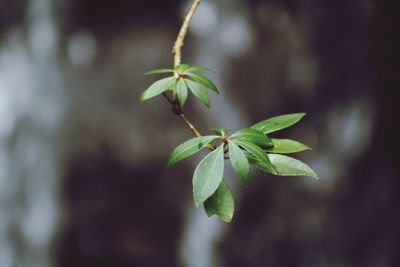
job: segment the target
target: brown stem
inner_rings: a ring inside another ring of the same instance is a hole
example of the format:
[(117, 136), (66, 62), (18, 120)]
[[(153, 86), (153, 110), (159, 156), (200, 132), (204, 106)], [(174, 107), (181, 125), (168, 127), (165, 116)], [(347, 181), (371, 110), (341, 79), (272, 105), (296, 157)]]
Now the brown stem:
[(168, 96), (166, 92), (162, 93), (162, 94), (167, 101), (172, 105), (174, 105), (174, 103), (170, 97)]
[(188, 28), (195, 13), (201, 1), (202, 0), (194, 0), (190, 8), (189, 12), (188, 12), (182, 25), (172, 50), (172, 54), (174, 55), (174, 65), (175, 67), (180, 65), (181, 63), (181, 50), (184, 45), (184, 40), (186, 36)]
[[(188, 12), (182, 25), (177, 38), (174, 44), (172, 51), (174, 58), (174, 67), (181, 65), (181, 50), (184, 45), (184, 41), (191, 21), (201, 1), (202, 0), (194, 0)], [(184, 113), (182, 108), (179, 103), (176, 96), (176, 92), (173, 90), (172, 99), (165, 93), (162, 94), (167, 100), (168, 102), (172, 104), (174, 113), (179, 116), (192, 132), (198, 137), (202, 136), (198, 129), (191, 123)], [(215, 150), (215, 145), (209, 144), (207, 147), (211, 150)]]
[(183, 112), (181, 112), (178, 114), (180, 117), (185, 123), (189, 128), (197, 137), (201, 137), (202, 135), (200, 133), (194, 126), (187, 118)]

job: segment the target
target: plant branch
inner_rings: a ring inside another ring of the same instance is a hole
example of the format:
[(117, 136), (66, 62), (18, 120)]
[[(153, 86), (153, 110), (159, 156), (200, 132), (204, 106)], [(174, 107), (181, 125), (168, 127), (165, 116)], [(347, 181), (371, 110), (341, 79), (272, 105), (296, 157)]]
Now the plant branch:
[[(194, 15), (201, 1), (202, 0), (194, 0), (188, 12), (182, 25), (177, 38), (174, 44), (172, 51), (174, 58), (174, 67), (181, 65), (181, 52), (188, 29)], [(200, 137), (202, 136), (198, 129), (191, 123), (184, 113), (182, 108), (179, 103), (176, 96), (175, 90), (172, 95), (172, 99), (165, 93), (162, 94), (166, 99), (173, 107), (173, 112), (180, 117), (183, 121), (193, 133), (195, 136)], [(207, 147), (211, 150), (215, 150), (215, 145), (209, 144)]]
[(174, 101), (166, 94), (168, 93), (163, 92), (162, 94), (167, 101), (172, 105), (174, 105)]
[(180, 117), (185, 123), (189, 128), (197, 137), (201, 137), (202, 135), (200, 133), (189, 120), (188, 120), (183, 112), (182, 112), (178, 114)]
[(173, 112), (180, 117), (189, 128), (197, 137), (201, 137), (202, 136), (200, 133), (194, 126), (187, 118), (183, 112), (183, 111), (179, 104), (175, 101), (173, 101), (164, 91), (163, 95), (166, 99), (173, 107)]
[(184, 21), (182, 25), (172, 50), (172, 54), (174, 55), (174, 67), (179, 66), (181, 63), (181, 50), (184, 45), (184, 40), (186, 36), (189, 26), (194, 15), (201, 1), (202, 0), (194, 0), (187, 15), (186, 16)]

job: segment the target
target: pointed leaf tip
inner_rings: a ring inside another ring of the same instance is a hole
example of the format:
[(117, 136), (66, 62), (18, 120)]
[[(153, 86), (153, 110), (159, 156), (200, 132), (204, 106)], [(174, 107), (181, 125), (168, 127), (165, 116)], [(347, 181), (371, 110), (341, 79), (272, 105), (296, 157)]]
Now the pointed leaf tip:
[(270, 172), (275, 175), (284, 176), (305, 176), (317, 179), (319, 179), (318, 175), (306, 164), (299, 160), (294, 158), (282, 155), (276, 154), (269, 154), (269, 157), (273, 166), (274, 166), (274, 170), (272, 171), (269, 169), (265, 168), (264, 164), (257, 162), (253, 162), (255, 166), (264, 171)]
[(272, 141), (274, 145), (272, 148), (268, 148), (265, 150), (269, 153), (280, 154), (287, 154), (300, 152), (304, 151), (311, 150), (311, 147), (297, 141), (289, 139), (272, 139)]
[(258, 130), (266, 134), (284, 129), (289, 127), (295, 124), (301, 120), (306, 114), (307, 113), (292, 113), (294, 114), (289, 114), (281, 115), (266, 119), (251, 126), (251, 128)]

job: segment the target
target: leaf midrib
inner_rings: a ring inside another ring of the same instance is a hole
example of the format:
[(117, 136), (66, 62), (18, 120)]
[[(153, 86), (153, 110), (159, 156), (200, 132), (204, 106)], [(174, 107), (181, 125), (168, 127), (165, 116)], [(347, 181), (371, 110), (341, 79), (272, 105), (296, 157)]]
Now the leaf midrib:
[(219, 150), (214, 153), (216, 153), (216, 155), (214, 161), (212, 163), (212, 168), (208, 168), (206, 177), (207, 177), (205, 181), (202, 186), (202, 190), (201, 188), (199, 195), (203, 195), (205, 186), (208, 182), (211, 176), (210, 174), (211, 172), (215, 167), (216, 163), (219, 159), (219, 151), (220, 149), (221, 151), (221, 146), (217, 148)]

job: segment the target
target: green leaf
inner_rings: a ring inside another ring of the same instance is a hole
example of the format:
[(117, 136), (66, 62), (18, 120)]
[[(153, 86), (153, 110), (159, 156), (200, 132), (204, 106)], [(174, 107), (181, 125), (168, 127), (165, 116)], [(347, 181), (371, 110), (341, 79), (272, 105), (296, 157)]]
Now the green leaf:
[(182, 160), (196, 153), (205, 147), (211, 142), (217, 138), (219, 138), (220, 137), (214, 135), (212, 136), (204, 136), (193, 138), (189, 140), (186, 141), (174, 149), (174, 150), (171, 154), (167, 162), (167, 167), (169, 167)]
[(182, 64), (177, 66), (174, 68), (175, 71), (179, 73), (183, 73), (185, 71), (189, 68), (189, 65), (186, 64)]
[(188, 79), (185, 79), (185, 81), (187, 85), (193, 94), (208, 108), (210, 108), (210, 98), (208, 93), (206, 89), (201, 85)]
[(209, 154), (199, 163), (194, 172), (193, 181), (193, 195), (195, 204), (197, 207), (210, 197), (217, 189), (223, 178), (224, 166), (224, 159), (223, 144)]
[(168, 90), (172, 87), (176, 80), (174, 77), (169, 77), (157, 81), (154, 83), (147, 89), (142, 93), (141, 100), (142, 102), (148, 99), (158, 95)]
[(254, 165), (258, 168), (264, 171), (269, 172), (275, 174), (276, 172), (276, 171), (271, 163), (260, 162), (257, 158), (250, 154), (245, 155), (247, 156), (249, 163), (253, 164)]
[(232, 132), (232, 129), (228, 129), (214, 128), (210, 128), (210, 130), (211, 130), (216, 134), (220, 136), (222, 136), (228, 134), (231, 130)]
[(212, 90), (217, 93), (219, 93), (219, 92), (215, 84), (209, 79), (203, 75), (199, 74), (191, 73), (187, 74), (192, 78), (198, 83)]
[(290, 157), (282, 155), (276, 154), (269, 154), (269, 157), (273, 166), (274, 166), (274, 170), (272, 172), (264, 163), (258, 162), (254, 162), (254, 165), (260, 169), (271, 173), (275, 175), (284, 176), (306, 176), (318, 179), (317, 175), (309, 166), (297, 159)]
[(270, 153), (284, 154), (295, 153), (304, 151), (312, 149), (308, 146), (297, 141), (289, 139), (272, 139), (274, 146), (265, 150)]
[(273, 145), (272, 140), (269, 138), (263, 133), (262, 132), (255, 129), (250, 128), (246, 128), (238, 131), (231, 136), (233, 138), (237, 138), (238, 140), (242, 140), (246, 141), (251, 142), (258, 145), (263, 147), (264, 148), (272, 147)]
[(241, 146), (243, 148), (256, 158), (259, 161), (266, 164), (268, 166), (272, 169), (274, 168), (272, 165), (266, 152), (256, 145), (250, 142), (245, 141), (241, 140), (234, 140), (233, 142), (237, 145)]
[(176, 91), (179, 103), (181, 107), (183, 107), (187, 99), (188, 94), (188, 90), (187, 86), (185, 82), (182, 78), (180, 78), (177, 83), (177, 86)]
[(228, 223), (232, 220), (235, 208), (234, 199), (228, 184), (223, 179), (215, 193), (204, 202), (204, 207), (206, 212), (209, 217), (213, 215), (217, 215), (220, 220)]
[(210, 71), (209, 69), (203, 66), (191, 66), (184, 71), (186, 72), (201, 72)]
[(266, 134), (290, 127), (302, 119), (306, 114), (304, 113), (293, 113), (295, 114), (290, 114), (282, 115), (270, 118), (257, 123), (252, 126), (251, 127), (251, 128), (256, 129)]
[(160, 69), (156, 69), (152, 70), (149, 71), (144, 73), (146, 75), (158, 74), (167, 73), (174, 73), (174, 70), (173, 69), (161, 68)]
[(248, 183), (249, 177), (249, 163), (244, 152), (235, 144), (233, 142), (229, 142), (228, 144), (229, 148), (229, 155), (232, 166), (236, 173), (238, 173), (245, 183)]

